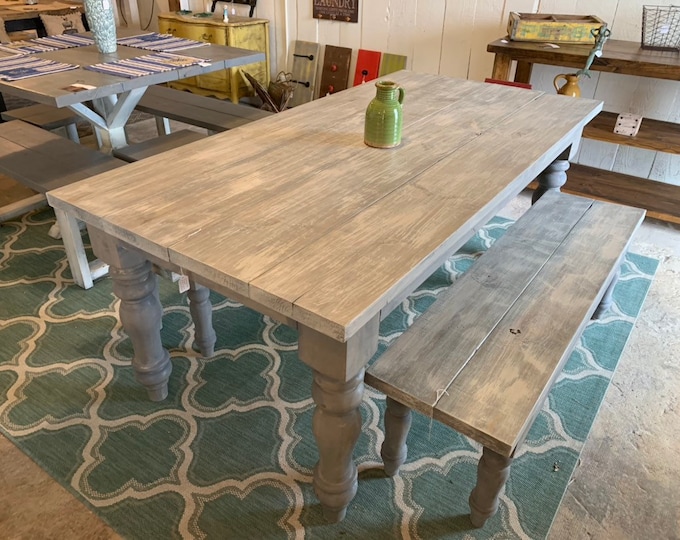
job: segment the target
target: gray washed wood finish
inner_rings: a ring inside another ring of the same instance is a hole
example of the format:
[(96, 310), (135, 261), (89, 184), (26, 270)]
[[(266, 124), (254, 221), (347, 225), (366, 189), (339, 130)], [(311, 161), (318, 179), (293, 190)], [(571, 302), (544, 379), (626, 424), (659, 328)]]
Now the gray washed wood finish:
[[(125, 162), (83, 146), (20, 120), (14, 120), (0, 124), (0, 171), (20, 183), (42, 194), (52, 189), (72, 184), (100, 173), (121, 167)], [(93, 280), (107, 272), (108, 266), (98, 261), (88, 262), (82, 240), (78, 223), (74, 216), (66, 210), (56, 209), (55, 213), (60, 230), (70, 268), (75, 282), (85, 289), (92, 287)]]
[(199, 141), (205, 139), (206, 135), (198, 132), (187, 130), (181, 130), (176, 132), (161, 136), (121, 148), (113, 150), (113, 156), (118, 158), (127, 162), (135, 162), (185, 145), (189, 143)]
[[(371, 149), (363, 144), (364, 110), (376, 91), (371, 84), (353, 88), (211, 137), (211, 145), (197, 143), (128, 165), (124, 174), (108, 173), (47, 194), (52, 205), (64, 208), (119, 243), (124, 243), (158, 261), (180, 268), (193, 279), (297, 326), (299, 333), (299, 358), (314, 370), (315, 434), (320, 454), (313, 485), (329, 520), (341, 519), (356, 490), (356, 471), (351, 454), (359, 434), (358, 405), (363, 388), (363, 368), (377, 348), (379, 320), (488, 219), (576, 141), (585, 125), (601, 108), (601, 102), (567, 99), (546, 94), (404, 71), (389, 76), (407, 89), (402, 146), (394, 150)], [(133, 330), (139, 338), (151, 331), (146, 348), (154, 359), (163, 355), (151, 326), (144, 331)], [(134, 274), (134, 263), (115, 257), (111, 262)], [(124, 273), (114, 273), (121, 289), (125, 289)], [(167, 174), (167, 163), (172, 163), (172, 174)]]
[[(253, 121), (268, 117), (273, 113), (247, 106), (235, 104), (231, 102), (178, 90), (162, 86), (150, 86), (142, 97), (136, 107), (138, 110), (161, 117), (182, 122), (204, 128), (212, 132), (219, 132), (235, 128)], [(164, 127), (161, 132), (166, 133), (169, 131)]]
[[(129, 79), (85, 70), (83, 66), (147, 55), (153, 52), (137, 48), (118, 46), (116, 53), (104, 55), (99, 52), (95, 45), (38, 53), (37, 57), (78, 65), (79, 69), (14, 81), (0, 80), (0, 91), (56, 107), (63, 107), (131, 90), (202, 74), (264, 60), (264, 53), (224, 46), (214, 45), (185, 50), (182, 54), (204, 59), (209, 63), (203, 66), (196, 65), (156, 74)], [(94, 89), (75, 92), (65, 89), (75, 82), (96, 87)]]
[[(0, 91), (55, 107), (67, 107), (93, 125), (102, 150), (106, 152), (128, 145), (123, 127), (148, 86), (174, 81), (193, 76), (264, 60), (264, 53), (231, 47), (213, 45), (191, 49), (185, 55), (205, 59), (205, 63), (129, 79), (100, 73), (84, 69), (84, 66), (147, 55), (152, 51), (120, 45), (114, 53), (104, 55), (93, 45), (35, 54), (36, 57), (51, 59), (79, 66), (77, 69), (15, 81), (0, 80)], [(74, 83), (85, 85), (87, 89), (69, 90)], [(91, 106), (86, 103), (91, 101)]]
[(408, 408), (416, 409), (483, 444), (484, 452), (478, 467), (478, 482), (470, 497), (471, 520), (479, 528), (498, 510), (498, 496), (507, 478), (510, 462), (588, 321), (611, 303), (611, 290), (631, 237), (643, 219), (645, 211), (549, 191), (454, 284), (436, 298), (435, 302), (367, 371), (365, 381), (388, 395), (383, 452), (387, 474), (394, 474), (405, 457)]
[(2, 119), (6, 121), (17, 120), (21, 120), (47, 130), (53, 130), (61, 127), (65, 128), (69, 139), (77, 143), (80, 142), (77, 130), (76, 123), (78, 115), (66, 109), (60, 109), (42, 104), (37, 104), (7, 111), (1, 113)]
[(503, 455), (511, 455), (531, 423), (551, 384), (614, 277), (632, 235), (643, 219), (644, 211), (558, 193), (548, 193), (526, 214), (465, 274), (438, 297), (430, 308), (368, 371), (365, 381), (402, 403), (438, 420)]

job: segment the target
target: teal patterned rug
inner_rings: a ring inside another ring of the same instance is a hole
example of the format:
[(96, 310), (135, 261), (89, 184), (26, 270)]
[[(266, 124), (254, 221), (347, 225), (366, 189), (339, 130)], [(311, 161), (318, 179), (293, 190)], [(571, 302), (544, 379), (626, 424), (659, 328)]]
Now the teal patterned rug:
[[(170, 281), (161, 280), (161, 299), (165, 309), (161, 337), (174, 362), (167, 401), (151, 404), (130, 370), (131, 346), (121, 329), (109, 278), (87, 292), (71, 284), (63, 248), (46, 234), (55, 217), (50, 210), (41, 210), (0, 226), (0, 428), (14, 443), (126, 538), (144, 539), (395, 538), (544, 538), (547, 534), (612, 375), (642, 305), (657, 266), (657, 260), (629, 254), (615, 292), (615, 307), (604, 319), (590, 324), (543, 408), (513, 466), (497, 515), (480, 531), (470, 527), (467, 498), (474, 482), (480, 446), (427, 418), (416, 415), (409, 439), (409, 458), (396, 479), (384, 475), (379, 457), (385, 397), (368, 388), (362, 405), (363, 433), (354, 454), (360, 470), (359, 490), (343, 523), (326, 525), (311, 487), (312, 469), (318, 455), (310, 434), (313, 408), (310, 372), (296, 356), (296, 332), (218, 295), (212, 296), (218, 341), (216, 357), (204, 360), (196, 353), (186, 299)], [(512, 222), (496, 218), (384, 321), (381, 330), (381, 351), (430, 305), (436, 294), (466, 269)]]

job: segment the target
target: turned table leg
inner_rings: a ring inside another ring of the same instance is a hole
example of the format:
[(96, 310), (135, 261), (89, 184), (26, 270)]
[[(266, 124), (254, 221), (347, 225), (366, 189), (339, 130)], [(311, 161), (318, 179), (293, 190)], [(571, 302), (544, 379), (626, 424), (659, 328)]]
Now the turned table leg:
[(143, 260), (133, 267), (119, 268), (112, 265), (110, 269), (114, 293), (121, 299), (120, 310), (120, 319), (125, 330), (132, 342), (135, 353), (133, 363), (136, 379), (145, 386), (152, 401), (160, 401), (166, 398), (168, 391), (167, 384), (172, 369), (168, 353), (161, 344), (159, 329), (161, 324), (162, 308), (153, 290), (157, 287), (157, 281), (150, 262)]
[(188, 292), (189, 306), (195, 329), (195, 340), (203, 357), (209, 358), (214, 355), (214, 349), (216, 341), (216, 335), (212, 323), (212, 306), (209, 299), (210, 289), (191, 280)]
[(401, 465), (406, 461), (407, 455), (407, 448), (406, 441), (410, 428), (412, 420), (412, 416), (411, 409), (388, 396), (386, 399), (387, 404), (384, 419), (385, 429), (385, 438), (381, 448), (381, 456), (383, 460), (385, 473), (389, 476), (394, 476), (398, 471)]
[(132, 342), (134, 355), (132, 363), (136, 378), (147, 390), (149, 397), (152, 401), (161, 401), (167, 397), (168, 389), (168, 382), (172, 367), (168, 351), (163, 348), (160, 336), (162, 308), (157, 295), (157, 279), (150, 262), (139, 252), (126, 248), (115, 239), (95, 228), (88, 227), (94, 252), (103, 260), (109, 263), (114, 292), (121, 301), (119, 312), (122, 325)]
[(483, 527), (486, 521), (496, 513), (498, 508), (498, 497), (500, 492), (507, 480), (512, 458), (501, 455), (484, 446), (483, 454), (478, 463), (477, 483), (469, 498), (469, 502), (471, 511), (470, 518), (475, 527)]
[(549, 191), (560, 191), (560, 188), (567, 182), (567, 176), (566, 171), (570, 168), (570, 163), (566, 157), (561, 156), (550, 164), (536, 179), (539, 184), (532, 197), (532, 204), (536, 202), (539, 198)]
[(345, 517), (347, 507), (357, 492), (357, 469), (353, 459), (353, 451), (361, 431), (361, 415), (359, 410), (364, 390), (364, 368), (377, 349), (378, 343), (379, 315), (376, 315), (344, 343), (303, 325), (299, 325), (299, 358), (312, 368), (314, 377), (312, 394), (316, 407), (313, 419), (313, 430), (319, 452), (319, 460), (314, 470), (313, 486), (322, 506), (325, 518), (330, 522), (337, 522)]
[(364, 369), (354, 377), (345, 383), (335, 381), (314, 371), (314, 381), (312, 393), (316, 408), (313, 419), (313, 432), (316, 438), (319, 451), (319, 460), (315, 468), (313, 485), (316, 493), (323, 506), (324, 517), (330, 522), (336, 522), (344, 519), (347, 507), (357, 492), (357, 469), (354, 463), (352, 453), (361, 431), (361, 417), (359, 409), (362, 399), (364, 387), (363, 381)]

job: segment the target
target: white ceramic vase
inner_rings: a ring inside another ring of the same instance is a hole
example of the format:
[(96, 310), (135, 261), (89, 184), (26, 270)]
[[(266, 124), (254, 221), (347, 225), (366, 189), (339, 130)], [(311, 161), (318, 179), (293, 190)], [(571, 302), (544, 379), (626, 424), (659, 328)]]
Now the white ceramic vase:
[(112, 0), (84, 0), (86, 17), (96, 45), (99, 51), (104, 54), (115, 52), (117, 48), (116, 35), (116, 28), (113, 10)]

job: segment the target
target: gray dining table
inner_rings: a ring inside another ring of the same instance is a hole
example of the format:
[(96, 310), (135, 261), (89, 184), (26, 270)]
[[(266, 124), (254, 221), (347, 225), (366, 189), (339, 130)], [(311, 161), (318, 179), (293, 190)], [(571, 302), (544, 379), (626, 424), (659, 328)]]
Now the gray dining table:
[[(202, 63), (184, 67), (176, 67), (167, 71), (131, 78), (105, 74), (84, 69), (86, 66), (147, 55), (154, 51), (120, 45), (113, 54), (101, 54), (95, 45), (83, 46), (38, 53), (31, 56), (80, 66), (76, 69), (13, 81), (0, 79), (0, 92), (60, 108), (67, 107), (89, 122), (95, 127), (103, 151), (108, 152), (127, 145), (124, 127), (135, 107), (149, 86), (182, 79), (264, 60), (266, 56), (261, 52), (213, 44), (177, 51), (175, 54), (203, 59)], [(120, 36), (127, 37), (145, 32), (119, 31)], [(8, 53), (0, 52), (0, 57), (8, 56)]]
[[(568, 160), (579, 141), (583, 127), (602, 109), (602, 102), (404, 71), (388, 76), (405, 88), (403, 142), (392, 150), (370, 148), (363, 143), (364, 111), (375, 94), (374, 84), (364, 84), (217, 135), (211, 148), (194, 143), (47, 193), (50, 204), (87, 222), (95, 253), (111, 265), (114, 290), (120, 298), (120, 318), (136, 350), (132, 366), (153, 400), (164, 400), (172, 363), (160, 339), (161, 308), (151, 263), (169, 268), (298, 330), (298, 356), (313, 372), (312, 396), (316, 405), (312, 429), (320, 455), (314, 471), (314, 488), (328, 520), (342, 520), (357, 489), (357, 469), (351, 456), (362, 426), (360, 411), (365, 367), (378, 348), (379, 323), (509, 201), (538, 176), (540, 191), (558, 189), (567, 179)], [(171, 175), (163, 164), (173, 163)]]

